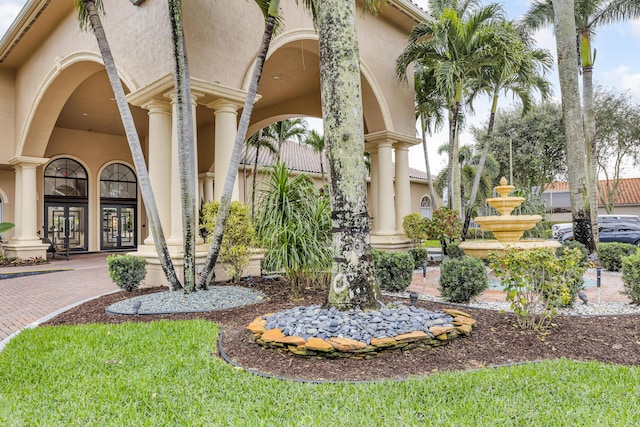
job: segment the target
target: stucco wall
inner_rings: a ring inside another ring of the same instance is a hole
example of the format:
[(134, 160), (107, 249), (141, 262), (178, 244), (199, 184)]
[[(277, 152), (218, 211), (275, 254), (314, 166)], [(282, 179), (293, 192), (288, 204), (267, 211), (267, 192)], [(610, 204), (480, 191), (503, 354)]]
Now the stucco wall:
[(0, 70), (0, 128), (2, 131), (0, 134), (0, 164), (6, 163), (13, 156), (14, 150), (14, 94), (14, 74), (12, 70)]

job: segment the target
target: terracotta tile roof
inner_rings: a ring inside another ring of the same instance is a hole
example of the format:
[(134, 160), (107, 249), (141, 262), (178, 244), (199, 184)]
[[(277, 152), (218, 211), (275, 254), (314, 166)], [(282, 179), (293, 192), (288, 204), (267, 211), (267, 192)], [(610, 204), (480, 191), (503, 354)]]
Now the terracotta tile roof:
[[(281, 152), (281, 159), (286, 164), (289, 169), (307, 173), (321, 173), (320, 162), (320, 155), (313, 150), (309, 145), (289, 141), (283, 145)], [(258, 165), (263, 167), (273, 165), (276, 160), (276, 155), (263, 147), (259, 150), (258, 159)], [(428, 181), (426, 172), (413, 168), (409, 168), (409, 174), (411, 179), (422, 181)], [(253, 167), (255, 160), (256, 147), (248, 147), (246, 154), (246, 163), (248, 167)], [(325, 156), (324, 159), (324, 169), (326, 175), (328, 172), (329, 166)], [(245, 152), (240, 163), (245, 163)]]
[[(619, 180), (617, 190), (616, 205), (633, 205), (640, 204), (640, 178), (623, 178)], [(569, 186), (567, 182), (554, 182), (548, 184), (545, 188), (545, 192), (566, 192), (569, 190)], [(604, 189), (607, 181), (605, 180), (599, 180), (599, 186)]]

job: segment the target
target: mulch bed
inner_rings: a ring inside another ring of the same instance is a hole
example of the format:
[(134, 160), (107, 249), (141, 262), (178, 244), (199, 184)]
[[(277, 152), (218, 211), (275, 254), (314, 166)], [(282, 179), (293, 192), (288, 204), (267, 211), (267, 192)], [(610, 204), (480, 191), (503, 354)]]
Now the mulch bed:
[(392, 352), (370, 360), (350, 359), (308, 359), (264, 349), (253, 341), (245, 327), (256, 317), (296, 306), (324, 303), (327, 291), (307, 288), (300, 299), (294, 300), (289, 299), (290, 287), (284, 282), (255, 281), (253, 287), (269, 296), (265, 302), (237, 308), (206, 313), (192, 313), (148, 316), (110, 315), (104, 309), (114, 302), (144, 293), (163, 291), (167, 288), (146, 289), (130, 293), (120, 292), (104, 296), (75, 307), (48, 321), (44, 325), (139, 322), (160, 320), (205, 319), (216, 322), (223, 331), (222, 347), (227, 356), (235, 363), (249, 370), (282, 378), (317, 381), (400, 379), (427, 375), (436, 372), (472, 369), (528, 361), (563, 358), (626, 365), (640, 365), (640, 315), (564, 317), (556, 317), (550, 327), (542, 331), (525, 331), (518, 328), (514, 314), (420, 301), (416, 304), (430, 310), (441, 310), (447, 307), (462, 309), (479, 322), (470, 337), (455, 338), (450, 344), (441, 347)]

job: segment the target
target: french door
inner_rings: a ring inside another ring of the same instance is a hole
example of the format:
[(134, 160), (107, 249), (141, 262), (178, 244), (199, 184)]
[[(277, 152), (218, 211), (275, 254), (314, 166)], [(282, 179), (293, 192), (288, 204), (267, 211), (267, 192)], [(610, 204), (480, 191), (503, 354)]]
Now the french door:
[(137, 234), (136, 225), (136, 210), (135, 205), (105, 205), (103, 204), (101, 208), (102, 227), (101, 240), (101, 250), (111, 251), (135, 249), (137, 245), (136, 238)]
[(55, 246), (61, 246), (70, 250), (82, 252), (88, 250), (87, 215), (87, 205), (82, 203), (52, 202), (46, 202), (45, 207), (46, 213), (45, 234)]

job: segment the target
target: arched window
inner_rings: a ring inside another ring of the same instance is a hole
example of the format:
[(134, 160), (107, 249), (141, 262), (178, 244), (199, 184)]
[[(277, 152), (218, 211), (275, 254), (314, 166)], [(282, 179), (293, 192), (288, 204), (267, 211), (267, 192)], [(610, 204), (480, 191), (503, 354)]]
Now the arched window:
[(420, 203), (420, 210), (422, 217), (428, 218), (432, 218), (432, 203), (431, 199), (427, 196), (423, 196)]
[(72, 197), (79, 197), (88, 198), (87, 186), (87, 174), (85, 169), (81, 164), (74, 160), (66, 158), (61, 158), (53, 161), (46, 167), (44, 175), (45, 181), (44, 192), (45, 196)]
[(124, 164), (115, 163), (108, 166), (102, 171), (100, 179), (100, 198), (125, 199), (137, 199), (137, 180), (134, 171)]

